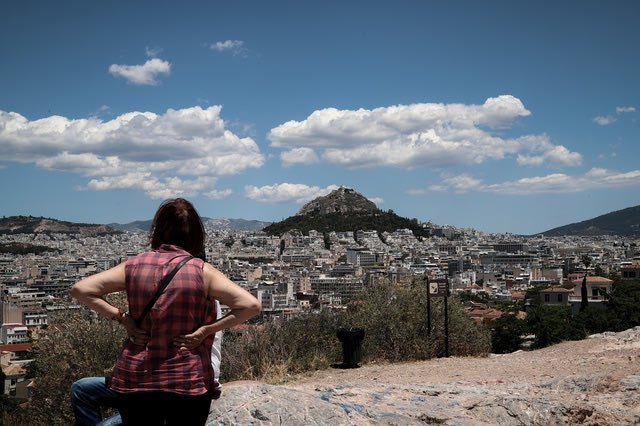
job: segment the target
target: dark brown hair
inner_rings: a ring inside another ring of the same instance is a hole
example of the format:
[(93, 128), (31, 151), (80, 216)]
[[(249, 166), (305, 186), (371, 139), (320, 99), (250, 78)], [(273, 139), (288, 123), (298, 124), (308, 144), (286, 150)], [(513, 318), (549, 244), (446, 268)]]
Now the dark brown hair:
[(178, 246), (182, 248), (194, 256), (198, 256), (203, 250), (205, 233), (202, 221), (194, 206), (188, 201), (182, 198), (177, 198), (164, 201), (158, 209), (153, 220), (150, 231), (150, 243), (152, 249), (156, 249), (163, 244), (170, 244)]

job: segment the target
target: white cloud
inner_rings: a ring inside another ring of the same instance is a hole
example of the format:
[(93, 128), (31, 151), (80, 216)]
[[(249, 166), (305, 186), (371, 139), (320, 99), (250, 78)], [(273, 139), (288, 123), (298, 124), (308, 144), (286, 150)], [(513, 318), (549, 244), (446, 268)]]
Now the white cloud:
[(143, 65), (124, 65), (112, 64), (109, 68), (109, 72), (115, 76), (123, 77), (130, 83), (138, 85), (155, 85), (159, 84), (158, 80), (155, 78), (160, 74), (170, 75), (171, 65), (169, 62), (156, 58), (152, 58)]
[(307, 164), (305, 165), (313, 164), (319, 162), (319, 159), (317, 155), (314, 150), (310, 148), (303, 147), (301, 148), (295, 148), (290, 151), (283, 152), (281, 155), (281, 159), (284, 167), (288, 167), (295, 164)]
[(605, 126), (611, 124), (617, 120), (616, 118), (610, 115), (606, 115), (608, 116), (598, 116), (593, 118), (593, 121), (598, 124), (602, 126)]
[(224, 41), (219, 41), (210, 45), (210, 49), (215, 50), (220, 52), (229, 51), (235, 56), (238, 55), (246, 55), (247, 50), (244, 46), (244, 41), (238, 40), (228, 40)]
[(616, 112), (617, 114), (635, 112), (636, 110), (636, 108), (634, 107), (616, 107)]
[(224, 190), (214, 190), (203, 193), (204, 196), (209, 199), (213, 199), (217, 200), (226, 198), (232, 194), (234, 192), (230, 189), (226, 189)]
[(216, 178), (208, 177), (201, 177), (194, 179), (182, 179), (179, 177), (171, 177), (159, 178), (148, 172), (132, 172), (118, 176), (107, 176), (100, 179), (92, 179), (85, 188), (79, 189), (100, 190), (143, 190), (150, 199), (163, 199), (179, 197), (193, 197), (205, 190), (210, 189), (216, 184)]
[[(105, 122), (93, 117), (85, 119), (72, 119), (56, 116), (30, 121), (18, 113), (0, 111), (0, 160), (34, 164), (40, 168), (81, 174), (92, 178), (86, 189), (100, 190), (115, 189), (132, 189), (145, 191), (152, 198), (162, 198), (167, 192), (175, 196), (202, 193), (212, 198), (228, 196), (231, 192), (215, 190), (214, 186), (218, 177), (240, 174), (251, 168), (260, 168), (266, 160), (253, 139), (240, 137), (225, 128), (220, 106), (213, 106), (206, 109), (195, 107), (178, 110), (169, 109), (163, 115), (147, 112), (130, 112)], [(183, 176), (196, 176), (196, 179), (184, 179)]]
[(269, 186), (258, 187), (249, 185), (245, 186), (245, 194), (247, 198), (260, 202), (271, 203), (282, 203), (287, 202), (304, 203), (312, 200), (318, 197), (326, 195), (339, 187), (335, 185), (331, 185), (325, 188), (321, 188), (316, 186), (311, 187), (303, 184), (282, 183)]
[(444, 104), (424, 104), (402, 105), (365, 110), (341, 110), (330, 108), (314, 111), (305, 121), (289, 121), (271, 130), (268, 135), (272, 146), (291, 150), (282, 154), (283, 165), (291, 165), (297, 152), (318, 152), (322, 160), (328, 163), (353, 168), (388, 166), (407, 168), (426, 167), (441, 167), (479, 163), (489, 160), (499, 160), (525, 151), (540, 156), (540, 160), (529, 160), (530, 164), (550, 160), (570, 166), (582, 160), (580, 154), (569, 152), (565, 147), (552, 145), (546, 135), (531, 135), (512, 139), (498, 136), (497, 130), (510, 126), (516, 118), (531, 115), (519, 99), (508, 94), (494, 98), (490, 98), (482, 105)]
[(520, 165), (530, 165), (539, 166), (543, 164), (549, 164), (553, 166), (578, 166), (582, 164), (582, 155), (575, 152), (571, 152), (563, 146), (556, 146), (543, 144), (542, 153), (543, 154), (530, 156), (520, 154), (517, 158), (517, 163)]
[(594, 168), (584, 174), (573, 176), (559, 173), (542, 176), (524, 178), (514, 181), (492, 184), (487, 184), (466, 174), (452, 177), (444, 176), (441, 183), (432, 185), (427, 189), (414, 189), (406, 192), (413, 195), (425, 194), (429, 192), (454, 192), (459, 193), (480, 192), (513, 195), (556, 194), (573, 193), (601, 189), (640, 186), (640, 170), (623, 173), (606, 169)]

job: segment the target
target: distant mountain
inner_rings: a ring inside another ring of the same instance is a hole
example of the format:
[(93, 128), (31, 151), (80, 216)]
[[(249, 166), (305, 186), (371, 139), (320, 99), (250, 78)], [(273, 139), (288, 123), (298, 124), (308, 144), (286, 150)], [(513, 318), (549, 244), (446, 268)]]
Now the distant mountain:
[(273, 235), (281, 235), (292, 230), (297, 230), (305, 234), (312, 230), (324, 233), (334, 231), (338, 232), (364, 230), (365, 231), (392, 232), (398, 229), (411, 229), (416, 236), (428, 236), (427, 232), (418, 224), (417, 220), (412, 220), (400, 217), (390, 210), (385, 212), (377, 208), (375, 204), (351, 188), (342, 187), (325, 196), (316, 198), (302, 207), (296, 215), (265, 227), (264, 231)]
[[(272, 222), (267, 222), (254, 220), (236, 219), (223, 218), (215, 219), (204, 217), (202, 218), (205, 228), (217, 230), (233, 230), (252, 231), (261, 230), (266, 226), (270, 225)], [(133, 232), (147, 232), (151, 229), (152, 220), (141, 220), (123, 224), (112, 223), (107, 226), (109, 226), (122, 231)]]
[(31, 234), (40, 233), (49, 234), (53, 233), (74, 234), (80, 234), (84, 236), (90, 236), (116, 234), (122, 232), (106, 225), (93, 224), (75, 223), (48, 218), (28, 216), (12, 216), (0, 219), (0, 233), (5, 234), (17, 234), (24, 233)]
[(616, 211), (588, 220), (559, 227), (543, 232), (542, 235), (547, 236), (589, 236), (608, 235), (631, 236), (640, 236), (640, 206), (636, 206)]

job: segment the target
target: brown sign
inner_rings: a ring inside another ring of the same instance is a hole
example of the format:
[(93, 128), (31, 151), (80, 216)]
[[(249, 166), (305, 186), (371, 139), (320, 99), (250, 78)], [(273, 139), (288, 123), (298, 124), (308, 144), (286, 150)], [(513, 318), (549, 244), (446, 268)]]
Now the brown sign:
[(448, 291), (448, 282), (444, 279), (435, 279), (429, 281), (429, 297), (442, 297), (447, 296)]

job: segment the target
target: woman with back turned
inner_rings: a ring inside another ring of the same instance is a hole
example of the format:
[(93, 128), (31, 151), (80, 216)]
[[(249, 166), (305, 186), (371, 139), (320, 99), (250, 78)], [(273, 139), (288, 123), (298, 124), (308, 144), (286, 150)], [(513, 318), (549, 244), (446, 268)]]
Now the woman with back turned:
[[(262, 305), (252, 295), (229, 280), (224, 274), (197, 257), (204, 249), (204, 228), (200, 217), (191, 203), (179, 198), (163, 202), (155, 214), (150, 233), (152, 251), (142, 253), (111, 269), (81, 280), (72, 287), (71, 295), (100, 314), (120, 322), (131, 337), (124, 343), (112, 375), (110, 388), (118, 394), (118, 405), (124, 425), (204, 425), (209, 412), (214, 375), (210, 361), (211, 340), (216, 332), (243, 322), (259, 313)], [(130, 312), (123, 312), (102, 299), (105, 294), (126, 290)], [(145, 315), (145, 308), (154, 297), (161, 283), (182, 260), (188, 260), (176, 273)], [(232, 311), (215, 322), (215, 299), (227, 305)], [(142, 317), (142, 322), (135, 324)]]

